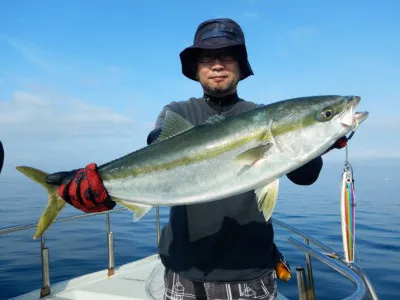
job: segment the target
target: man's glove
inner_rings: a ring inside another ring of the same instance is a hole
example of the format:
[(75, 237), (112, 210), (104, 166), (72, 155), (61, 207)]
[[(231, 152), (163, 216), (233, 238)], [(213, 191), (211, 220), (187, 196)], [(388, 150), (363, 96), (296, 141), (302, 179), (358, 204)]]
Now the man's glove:
[(100, 212), (112, 209), (117, 204), (111, 198), (103, 184), (102, 180), (97, 171), (97, 164), (92, 163), (81, 169), (77, 169), (67, 172), (60, 172), (49, 174), (46, 178), (46, 183), (54, 185), (60, 185), (58, 192), (59, 196), (71, 205), (78, 209), (87, 213)]
[(279, 279), (285, 282), (288, 282), (291, 278), (291, 271), (289, 263), (286, 261), (284, 257), (282, 257), (275, 267), (276, 274)]
[(347, 145), (348, 139), (346, 136), (344, 136), (340, 138), (329, 148), (328, 149), (324, 154), (325, 154), (334, 149), (341, 149), (345, 147)]
[(333, 149), (339, 149), (344, 148), (347, 144), (348, 140), (346, 136), (344, 136), (340, 138), (330, 147)]

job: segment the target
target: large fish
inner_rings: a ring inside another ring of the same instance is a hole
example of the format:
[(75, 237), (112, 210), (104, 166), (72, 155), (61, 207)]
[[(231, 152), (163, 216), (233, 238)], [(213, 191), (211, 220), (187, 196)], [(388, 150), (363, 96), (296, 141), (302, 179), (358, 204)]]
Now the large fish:
[[(214, 201), (251, 190), (255, 190), (260, 210), (264, 213), (266, 220), (270, 217), (275, 206), (279, 178), (303, 165), (326, 151), (338, 139), (351, 131), (368, 116), (368, 112), (356, 113), (355, 108), (360, 101), (359, 96), (314, 96), (286, 100), (258, 107), (239, 115), (228, 117), (214, 116), (200, 126), (193, 126), (184, 119), (171, 111), (167, 111), (161, 136), (152, 144), (99, 167), (99, 173), (111, 197), (118, 203), (128, 207), (134, 212), (137, 220), (150, 210), (152, 206), (164, 206), (187, 205)], [(17, 169), (47, 189), (49, 196), (48, 204), (39, 221), (34, 238), (38, 237), (49, 227), (66, 203), (57, 194), (57, 186), (45, 184), (45, 177), (48, 173), (29, 167), (17, 167)]]

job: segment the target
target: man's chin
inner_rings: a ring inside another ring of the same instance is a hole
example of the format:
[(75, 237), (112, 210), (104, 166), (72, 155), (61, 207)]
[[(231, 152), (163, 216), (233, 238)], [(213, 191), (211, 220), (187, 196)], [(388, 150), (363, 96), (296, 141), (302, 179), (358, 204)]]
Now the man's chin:
[(218, 96), (230, 94), (234, 92), (235, 91), (235, 87), (230, 85), (231, 86), (226, 87), (226, 86), (221, 87), (217, 86), (210, 86), (208, 85), (203, 87), (206, 93), (214, 96)]
[(223, 96), (229, 94), (230, 94), (231, 91), (226, 89), (209, 89), (205, 91), (207, 92), (206, 93), (212, 96)]

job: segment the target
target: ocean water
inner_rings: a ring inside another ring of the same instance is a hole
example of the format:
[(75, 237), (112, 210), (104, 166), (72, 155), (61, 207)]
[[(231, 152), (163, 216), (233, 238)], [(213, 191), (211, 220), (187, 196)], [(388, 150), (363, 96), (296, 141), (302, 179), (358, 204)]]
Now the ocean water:
[[(356, 263), (367, 275), (373, 284), (380, 299), (398, 299), (400, 291), (400, 212), (399, 205), (400, 177), (398, 173), (400, 160), (385, 161), (357, 161), (353, 162), (357, 201), (356, 214)], [(342, 253), (342, 245), (340, 223), (340, 181), (343, 163), (339, 162), (326, 162), (318, 180), (314, 185), (306, 187), (294, 185), (284, 177), (281, 182), (279, 198), (273, 217), (306, 232), (313, 237)], [(107, 242), (105, 216), (101, 215), (89, 218), (54, 224), (48, 231), (45, 238), (50, 254), (50, 278), (52, 284), (77, 276), (107, 268)], [(34, 229), (27, 230), (0, 236), (0, 299), (7, 299), (41, 287), (41, 274), (40, 241), (32, 239)], [(37, 221), (46, 203), (46, 195), (43, 189), (23, 176), (14, 174), (0, 174), (0, 228), (33, 223)], [(156, 230), (155, 209), (137, 223), (133, 223), (131, 214), (127, 211), (111, 213), (111, 228), (114, 233), (115, 249), (115, 265), (120, 265), (156, 253)], [(348, 296), (354, 291), (354, 287), (347, 279), (317, 260), (313, 259), (314, 280), (317, 299), (340, 299)], [(290, 299), (298, 299), (295, 268), (299, 266), (306, 267), (304, 254), (286, 240), (293, 235), (286, 230), (275, 226), (277, 244), (288, 260), (294, 273), (289, 283), (278, 282), (278, 290)], [(60, 217), (80, 214), (77, 210), (67, 206), (62, 212)], [(168, 209), (161, 207), (161, 225), (166, 224), (168, 217)]]

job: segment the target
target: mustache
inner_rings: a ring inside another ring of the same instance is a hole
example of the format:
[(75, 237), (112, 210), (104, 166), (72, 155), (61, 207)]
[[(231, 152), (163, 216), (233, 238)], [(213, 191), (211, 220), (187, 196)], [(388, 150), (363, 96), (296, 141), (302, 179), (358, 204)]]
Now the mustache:
[(207, 77), (209, 77), (209, 78), (224, 77), (228, 77), (228, 74), (220, 73), (215, 73), (213, 74)]

